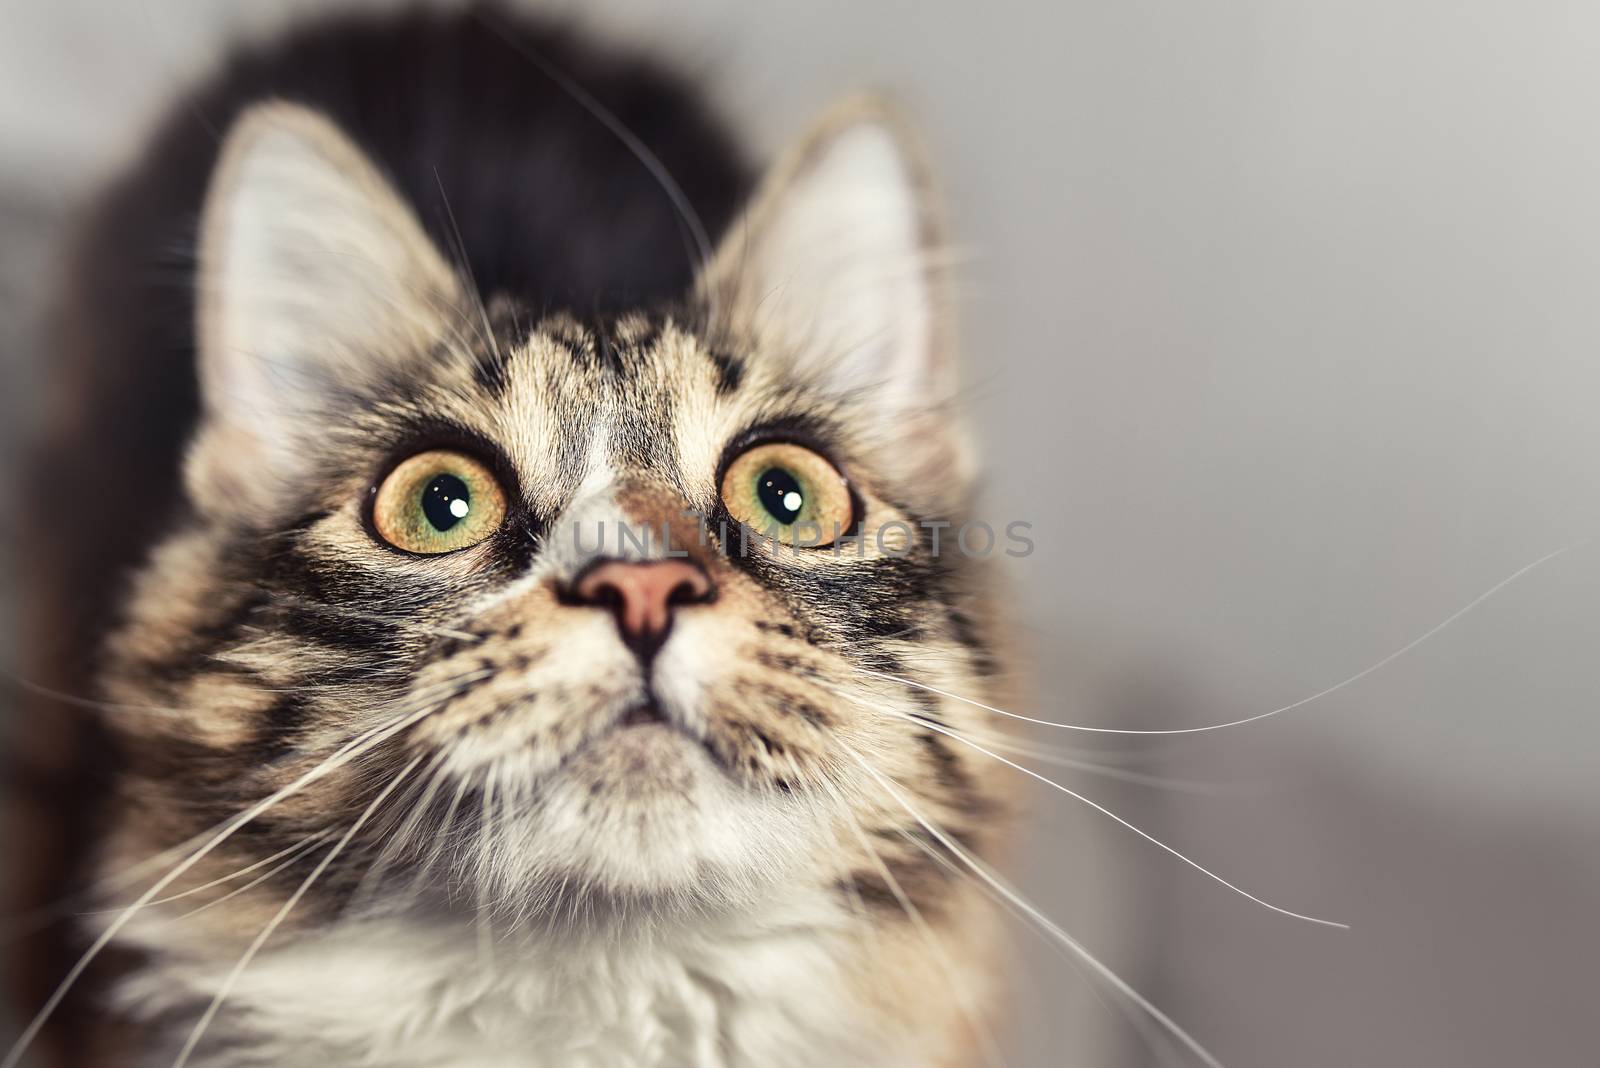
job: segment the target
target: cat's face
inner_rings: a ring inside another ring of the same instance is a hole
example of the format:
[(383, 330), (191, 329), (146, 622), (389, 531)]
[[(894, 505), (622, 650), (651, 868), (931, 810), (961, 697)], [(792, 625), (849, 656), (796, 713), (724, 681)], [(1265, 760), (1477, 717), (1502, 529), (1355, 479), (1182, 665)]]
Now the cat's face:
[(330, 849), (336, 854), (307, 905), (483, 907), (535, 924), (552, 904), (702, 908), (750, 899), (792, 880), (866, 908), (910, 895), (936, 906), (945, 875), (921, 821), (972, 844), (997, 815), (986, 769), (936, 726), (970, 729), (977, 713), (933, 689), (981, 697), (994, 664), (984, 624), (984, 566), (945, 540), (934, 550), (928, 521), (961, 523), (967, 488), (960, 442), (938, 405), (948, 390), (924, 209), (913, 171), (881, 115), (862, 110), (833, 119), (781, 168), (681, 307), (586, 320), (530, 310), (508, 294), (477, 301), (374, 171), (321, 119), (280, 105), (253, 113), (232, 136), (206, 209), (200, 323), (206, 414), (188, 471), (193, 517), (159, 552), (113, 645), (109, 680), (132, 761), (118, 839), (128, 851), (170, 845), (275, 793), (282, 795), (195, 868), (193, 883), (272, 857), (283, 870), (239, 901), (281, 898)]

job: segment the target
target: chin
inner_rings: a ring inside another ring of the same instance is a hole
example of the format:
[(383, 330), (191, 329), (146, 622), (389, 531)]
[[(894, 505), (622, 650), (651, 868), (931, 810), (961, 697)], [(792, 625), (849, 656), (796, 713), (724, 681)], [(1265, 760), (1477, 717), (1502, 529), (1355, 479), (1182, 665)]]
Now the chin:
[(757, 792), (729, 777), (698, 739), (665, 722), (621, 726), (577, 751), (543, 780), (517, 814), (480, 836), (478, 877), (490, 901), (534, 924), (543, 916), (596, 918), (621, 914), (661, 915), (681, 911), (698, 913), (750, 904), (796, 868), (814, 837), (801, 830), (808, 809), (779, 792)]

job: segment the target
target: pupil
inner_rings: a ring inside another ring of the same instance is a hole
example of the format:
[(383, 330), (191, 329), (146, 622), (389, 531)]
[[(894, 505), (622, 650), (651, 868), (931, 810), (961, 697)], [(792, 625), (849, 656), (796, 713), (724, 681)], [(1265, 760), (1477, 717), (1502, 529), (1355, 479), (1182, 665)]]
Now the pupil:
[(800, 515), (804, 505), (804, 496), (799, 481), (789, 472), (781, 468), (771, 468), (760, 475), (757, 481), (758, 496), (764, 508), (782, 525), (792, 524)]
[(442, 474), (433, 478), (424, 488), (421, 499), (423, 512), (430, 524), (438, 531), (445, 532), (457, 525), (470, 512), (470, 498), (468, 486), (462, 479), (450, 474)]

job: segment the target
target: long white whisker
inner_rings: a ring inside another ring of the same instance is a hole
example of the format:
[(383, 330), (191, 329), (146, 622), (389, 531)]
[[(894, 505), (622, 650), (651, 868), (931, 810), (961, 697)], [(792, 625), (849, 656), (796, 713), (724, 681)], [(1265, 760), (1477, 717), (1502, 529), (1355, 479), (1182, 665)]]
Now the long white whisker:
[(1094, 977), (1086, 971), (1082, 958), (1052, 939), (1049, 932), (1032, 923), (1032, 918), (991, 886), (975, 879), (970, 871), (942, 853), (909, 829), (899, 828), (900, 836), (949, 873), (970, 880), (990, 900), (1009, 914), (1017, 918), (1055, 954), (1065, 962), (1081, 977), (1088, 981), (1088, 989), (1097, 1002), (1104, 1007), (1117, 1013), (1130, 1022), (1147, 1042), (1152, 1042), (1151, 1033), (1158, 1026), (1148, 1017), (1138, 1011), (1138, 1006), (1121, 999), (1108, 999), (1101, 987), (1092, 981)]
[(1004, 753), (1087, 774), (1156, 789), (1193, 794), (1211, 795), (1234, 792), (1234, 787), (1220, 783), (1181, 779), (1137, 772), (1102, 762), (1066, 756), (1048, 747), (1019, 743), (1014, 737), (996, 732), (979, 733), (975, 731), (963, 730), (966, 734)]
[(943, 942), (937, 935), (873, 846), (855, 815), (841, 801), (841, 810), (860, 845), (901, 908), (934, 954), (954, 995), (978, 1036), (985, 1063), (991, 1066), (1006, 1064), (997, 1042), (977, 1006), (973, 1004), (968, 989), (960, 980), (960, 975)]
[(447, 776), (448, 750), (440, 750), (433, 760), (432, 774), (428, 775), (423, 792), (411, 803), (411, 811), (403, 822), (392, 834), (372, 866), (351, 896), (346, 912), (358, 913), (378, 887), (381, 880), (403, 851), (409, 846), (417, 828), (428, 811)]
[[(121, 931), (136, 913), (242, 827), (288, 797), (380, 744), (385, 740), (432, 713), (436, 706), (431, 689), (420, 708), (363, 732), (324, 761), (232, 819), (200, 848), (159, 880), (117, 917), (89, 946), (18, 1037), (0, 1064), (0, 1068), (17, 1068), (23, 1055), (64, 999), (68, 991), (98, 955)], [(447, 694), (463, 683), (489, 676), (490, 671), (479, 671), (459, 677), (438, 688)]]
[(176, 844), (118, 871), (96, 879), (84, 888), (32, 910), (6, 919), (0, 929), (0, 946), (52, 922), (69, 915), (75, 903), (91, 904), (103, 894), (135, 882), (147, 872), (160, 866), (203, 841), (206, 836), (222, 826), (223, 821)]
[(245, 893), (297, 863), (328, 837), (327, 832), (321, 832), (300, 846), (296, 853), (245, 884), (214, 900), (201, 905), (173, 918), (172, 923), (179, 923)]
[(315, 882), (390, 794), (424, 758), (420, 754), (412, 759), (374, 799), (261, 930), (226, 977), (190, 1033), (171, 1068), (183, 1068), (240, 976), (262, 947)]
[(958, 733), (922, 717), (915, 717), (887, 710), (878, 710), (882, 713), (905, 719), (937, 732), (990, 757), (1096, 810), (1230, 890), (1272, 911), (1314, 924), (1349, 930), (1349, 924), (1306, 915), (1272, 904), (1241, 888), (1102, 805), (1077, 792), (964, 737)]
[[(151, 908), (187, 898), (249, 874), (290, 854), (301, 850), (309, 844), (326, 837), (326, 832), (319, 831), (267, 857), (261, 859), (243, 868), (182, 892), (147, 902), (144, 907)], [(129, 906), (119, 906), (88, 911), (81, 915), (102, 915), (120, 912)]]
[(1408, 653), (1442, 631), (1512, 583), (1533, 570), (1594, 540), (1587, 538), (1551, 552), (1518, 569), (1417, 637), (1366, 668), (1320, 691), (1273, 710), (1226, 722), (1188, 728), (1140, 729), (1096, 727), (1038, 719), (1011, 712), (929, 685), (899, 676), (857, 667), (857, 671), (868, 676), (920, 689), (1012, 719), (1053, 728), (1103, 734), (1139, 735), (1186, 735), (1227, 729), (1267, 719), (1304, 706), (1352, 685)]
[(1223, 1068), (1222, 1064), (1180, 1026), (1091, 953), (1086, 948), (970, 855), (915, 809), (897, 788), (852, 747), (841, 743), (841, 749), (850, 756), (933, 837), (979, 877), (1076, 955), (1101, 978), (1135, 1003), (1152, 1018), (1156, 1020), (1209, 1068)]

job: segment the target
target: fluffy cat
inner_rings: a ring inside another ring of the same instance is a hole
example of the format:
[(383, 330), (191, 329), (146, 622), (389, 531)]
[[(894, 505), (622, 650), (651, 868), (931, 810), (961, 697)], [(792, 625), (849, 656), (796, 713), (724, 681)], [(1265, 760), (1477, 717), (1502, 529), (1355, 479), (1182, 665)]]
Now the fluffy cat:
[[(72, 1064), (602, 1066), (955, 1066), (977, 1062), (981, 1027), (998, 994), (991, 911), (951, 851), (993, 860), (1002, 845), (1009, 805), (991, 769), (933, 728), (981, 727), (983, 713), (925, 687), (996, 700), (995, 586), (984, 562), (928, 536), (969, 509), (971, 459), (953, 412), (953, 343), (936, 255), (940, 228), (921, 159), (890, 108), (865, 98), (834, 107), (752, 190), (737, 152), (691, 92), (655, 68), (489, 12), (333, 21), (242, 56), (168, 123), (149, 155), (92, 216), (62, 340), (89, 398), (59, 428), (54, 477), (74, 484), (75, 529), (41, 555), (41, 598), (86, 580), (93, 593), (57, 615), (74, 646), (100, 649), (91, 665), (58, 658), (49, 677), (99, 698), (99, 725), (74, 739), (109, 755), (74, 824), (93, 840), (88, 870), (107, 908), (52, 965), (31, 1010), (89, 939), (109, 968), (80, 1027), (60, 1036)], [(154, 269), (176, 247), (189, 267)], [(73, 460), (84, 435), (100, 458)]]

